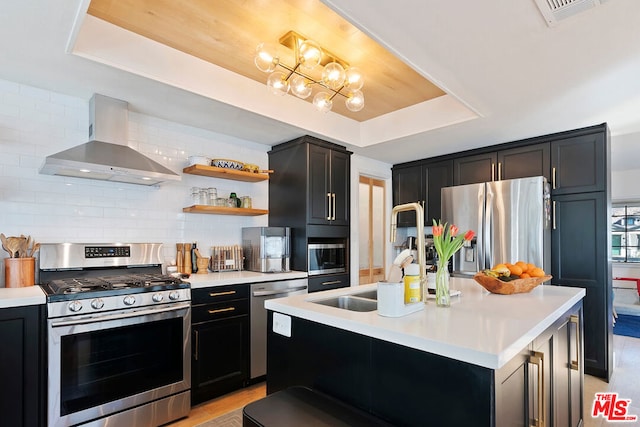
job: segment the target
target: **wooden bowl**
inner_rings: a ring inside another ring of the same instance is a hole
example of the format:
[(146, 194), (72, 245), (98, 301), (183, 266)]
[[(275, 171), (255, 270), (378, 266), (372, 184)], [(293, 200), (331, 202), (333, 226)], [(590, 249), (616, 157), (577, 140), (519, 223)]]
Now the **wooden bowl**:
[(514, 280), (505, 282), (493, 277), (485, 275), (484, 273), (480, 272), (474, 276), (474, 280), (491, 293), (507, 295), (518, 293), (527, 293), (542, 283), (549, 280), (553, 277), (549, 275), (541, 277), (534, 277)]

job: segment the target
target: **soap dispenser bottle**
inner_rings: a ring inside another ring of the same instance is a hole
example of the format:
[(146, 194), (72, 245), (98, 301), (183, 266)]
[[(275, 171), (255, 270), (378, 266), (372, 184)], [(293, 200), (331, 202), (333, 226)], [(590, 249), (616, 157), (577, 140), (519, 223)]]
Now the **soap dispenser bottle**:
[(420, 283), (420, 266), (416, 263), (411, 263), (405, 267), (404, 272), (404, 303), (407, 304), (414, 303), (422, 301), (422, 295)]

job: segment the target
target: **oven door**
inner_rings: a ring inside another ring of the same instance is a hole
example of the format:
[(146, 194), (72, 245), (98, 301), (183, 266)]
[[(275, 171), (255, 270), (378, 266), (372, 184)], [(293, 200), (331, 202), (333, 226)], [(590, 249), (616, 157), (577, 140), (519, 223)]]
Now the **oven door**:
[(191, 314), (190, 303), (186, 302), (144, 309), (107, 313), (91, 316), (76, 316), (48, 320), (48, 355), (49, 359), (48, 388), (48, 426), (67, 426), (107, 417), (111, 414), (190, 390), (190, 342)]

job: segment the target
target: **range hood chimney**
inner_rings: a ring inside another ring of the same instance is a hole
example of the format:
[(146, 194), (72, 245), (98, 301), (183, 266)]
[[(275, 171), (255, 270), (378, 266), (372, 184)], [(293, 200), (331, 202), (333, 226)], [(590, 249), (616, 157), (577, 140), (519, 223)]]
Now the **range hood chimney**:
[(90, 101), (90, 113), (89, 142), (46, 157), (45, 161), (40, 170), (42, 174), (66, 176), (147, 185), (155, 185), (165, 181), (179, 181), (182, 177), (171, 170), (127, 146), (128, 134), (128, 103), (123, 101), (98, 94), (94, 94)]

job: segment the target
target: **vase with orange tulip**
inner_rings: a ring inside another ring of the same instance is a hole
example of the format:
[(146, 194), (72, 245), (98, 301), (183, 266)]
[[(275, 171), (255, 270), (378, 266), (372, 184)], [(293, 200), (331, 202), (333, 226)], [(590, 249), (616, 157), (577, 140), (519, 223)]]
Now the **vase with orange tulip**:
[(460, 250), (466, 241), (471, 241), (475, 234), (472, 230), (468, 230), (464, 234), (460, 233), (458, 227), (454, 225), (447, 226), (447, 222), (443, 223), (434, 219), (432, 233), (435, 247), (438, 258), (438, 263), (436, 273), (436, 304), (440, 307), (450, 307), (450, 301), (449, 279), (450, 279), (448, 266), (451, 258), (458, 250)]

